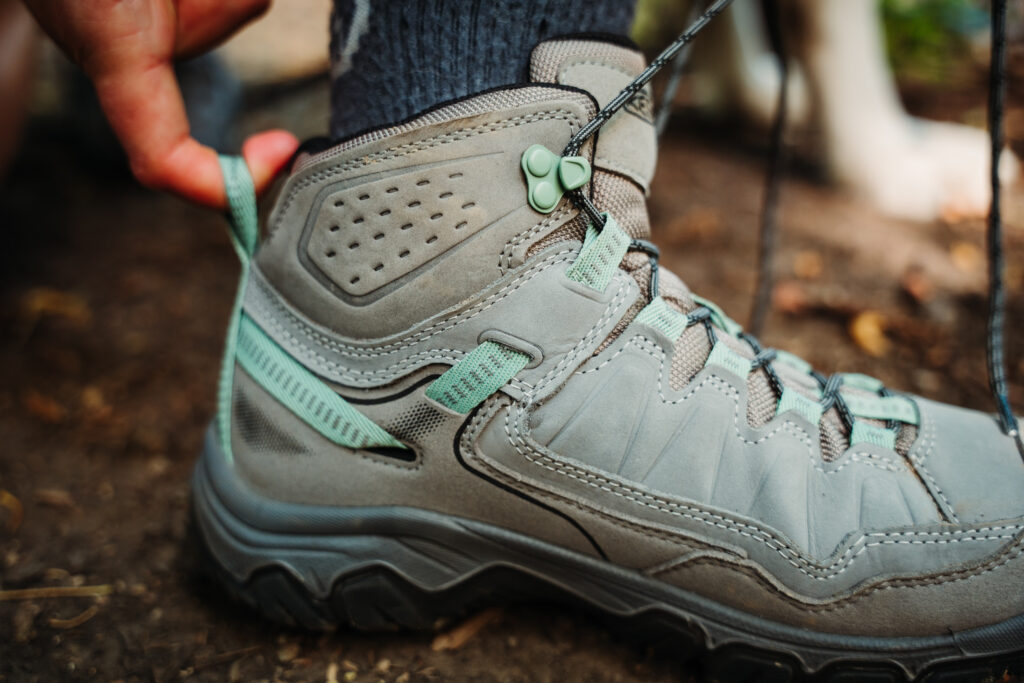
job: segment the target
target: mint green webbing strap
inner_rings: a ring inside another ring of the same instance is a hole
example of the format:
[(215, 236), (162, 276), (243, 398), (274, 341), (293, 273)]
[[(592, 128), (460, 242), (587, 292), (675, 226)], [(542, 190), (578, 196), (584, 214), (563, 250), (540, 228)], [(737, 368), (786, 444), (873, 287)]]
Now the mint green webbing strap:
[(878, 396), (842, 393), (843, 399), (852, 414), (857, 417), (882, 420), (893, 420), (912, 425), (919, 425), (919, 418), (917, 410), (912, 401), (902, 396)]
[(242, 302), (250, 271), (250, 264), (258, 242), (258, 217), (255, 189), (244, 158), (234, 156), (221, 156), (220, 160), (229, 207), (230, 236), (241, 264), (240, 280), (229, 324), (218, 390), (217, 427), (223, 452), (230, 462), (233, 458), (231, 443), (231, 421), (235, 366), (238, 362), (253, 379), (286, 407), (331, 441), (350, 448), (386, 447), (407, 448), (339, 396), (276, 344), (250, 319), (242, 314)]
[(850, 442), (851, 446), (864, 443), (872, 444), (887, 449), (891, 450), (895, 448), (895, 443), (896, 435), (894, 430), (889, 429), (866, 423), (860, 420), (854, 420), (853, 426), (850, 437)]
[(591, 224), (588, 228), (581, 251), (566, 273), (569, 279), (582, 284), (596, 291), (603, 292), (612, 279), (629, 247), (631, 239), (618, 225), (616, 221), (608, 214), (603, 214), (606, 220), (605, 224), (599, 232)]
[(429, 386), (426, 392), (427, 397), (457, 413), (466, 414), (506, 384), (530, 362), (530, 356), (526, 354), (493, 341), (485, 341), (468, 354)]
[(684, 314), (671, 307), (660, 296), (654, 298), (635, 316), (634, 323), (643, 324), (658, 330), (674, 342), (683, 334), (689, 324), (688, 317)]
[(323, 383), (268, 336), (259, 326), (243, 313), (238, 330), (236, 353), (237, 361), (254, 380), (292, 412), (332, 442), (353, 449), (378, 447), (405, 448), (402, 444)]
[(792, 388), (786, 387), (783, 391), (777, 407), (777, 414), (781, 414), (788, 411), (794, 411), (804, 416), (811, 424), (816, 425), (818, 424), (823, 414), (823, 407), (819, 400), (813, 399), (804, 395)]
[(231, 408), (237, 339), (243, 298), (248, 279), (251, 258), (255, 251), (258, 238), (258, 219), (255, 189), (244, 159), (237, 156), (220, 156), (220, 163), (225, 185), (229, 211), (230, 236), (241, 265), (240, 280), (229, 323), (218, 389), (217, 425), (223, 453), (229, 460), (233, 459), (231, 444)]
[(859, 389), (873, 393), (879, 393), (884, 387), (883, 382), (876, 378), (860, 373), (842, 373), (843, 387), (850, 387)]
[(220, 161), (229, 208), (232, 237), (241, 260), (247, 263), (254, 254), (258, 239), (258, 216), (255, 189), (245, 161), (241, 156), (221, 156)]
[(710, 353), (705, 363), (706, 366), (717, 366), (731, 372), (741, 379), (745, 381), (752, 368), (751, 361), (724, 344), (720, 339), (714, 344)]

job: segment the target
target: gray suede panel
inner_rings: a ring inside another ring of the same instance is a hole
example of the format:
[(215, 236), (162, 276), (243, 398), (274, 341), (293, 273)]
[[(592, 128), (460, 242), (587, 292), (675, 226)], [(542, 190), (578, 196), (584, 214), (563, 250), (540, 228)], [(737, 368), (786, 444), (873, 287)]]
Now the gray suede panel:
[(703, 370), (684, 390), (674, 391), (669, 384), (671, 350), (666, 354), (654, 330), (633, 324), (614, 345), (585, 365), (559, 394), (531, 414), (531, 438), (554, 453), (670, 496), (756, 519), (813, 557), (828, 557), (844, 537), (860, 529), (882, 529), (940, 522), (936, 506), (906, 463), (893, 453), (864, 445), (848, 451), (839, 460), (823, 463), (818, 449), (817, 427), (789, 412), (755, 429), (746, 420), (746, 396), (739, 379), (716, 367)]
[[(285, 184), (267, 225), (270, 234), (255, 258), (267, 280), (312, 321), (352, 338), (374, 339), (396, 334), (461, 302), (465, 297), (496, 280), (510, 265), (506, 250), (523, 241), (532, 242), (576, 215), (566, 199), (555, 217), (537, 213), (528, 204), (520, 163), (521, 154), (533, 143), (559, 150), (594, 112), (592, 100), (584, 94), (546, 87), (532, 87), (510, 92), (505, 99), (516, 104), (500, 108), (472, 107), (472, 101), (424, 116), (422, 124), (410, 123), (391, 136), (368, 136), (302, 162)], [(394, 187), (402, 200), (387, 204), (388, 191)]]
[[(975, 626), (1018, 614), (1024, 607), (1024, 598), (1016, 594), (1009, 604), (993, 605), (996, 614), (978, 615), (977, 605), (966, 593), (956, 609), (934, 603), (934, 592), (911, 589), (958, 581), (970, 575), (980, 594), (1005, 596), (1007, 574), (1019, 576), (1022, 524), (1019, 519), (980, 527), (951, 527), (937, 523), (890, 529), (865, 529), (852, 532), (827, 557), (812, 557), (762, 521), (657, 491), (548, 451), (516, 433), (526, 420), (514, 407), (498, 414), (479, 435), (475, 464), (517, 478), (525, 489), (560, 497), (567, 509), (583, 510), (624, 524), (608, 533), (590, 527), (609, 556), (628, 556), (631, 550), (642, 547), (652, 534), (663, 540), (667, 534), (708, 550), (679, 555), (679, 566), (651, 567), (655, 575), (714, 599), (785, 621), (842, 633), (928, 634)], [(886, 598), (893, 585), (906, 586), (906, 600), (913, 602), (913, 621), (877, 626), (878, 621), (898, 616), (889, 610)], [(682, 567), (709, 563), (729, 569), (715, 572), (722, 579), (693, 581)], [(816, 508), (827, 515), (827, 503)]]
[(916, 397), (921, 417), (920, 434), (908, 458), (923, 480), (943, 503), (950, 508), (958, 521), (964, 524), (981, 524), (1003, 519), (1024, 516), (1024, 464), (1012, 441), (1003, 434), (994, 416)]

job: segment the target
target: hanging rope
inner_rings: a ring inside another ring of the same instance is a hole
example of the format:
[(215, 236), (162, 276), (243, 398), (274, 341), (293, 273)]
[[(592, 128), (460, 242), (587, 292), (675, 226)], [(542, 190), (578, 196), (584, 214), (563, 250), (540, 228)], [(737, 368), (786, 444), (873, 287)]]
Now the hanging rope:
[(774, 262), (777, 238), (777, 224), (779, 197), (786, 159), (784, 139), (787, 122), (787, 111), (790, 74), (788, 54), (784, 40), (779, 4), (777, 0), (768, 0), (765, 4), (765, 16), (770, 42), (779, 64), (780, 82), (771, 134), (769, 160), (760, 217), (759, 244), (757, 267), (758, 277), (749, 324), (751, 332), (755, 335), (761, 334), (770, 306), (774, 280)]

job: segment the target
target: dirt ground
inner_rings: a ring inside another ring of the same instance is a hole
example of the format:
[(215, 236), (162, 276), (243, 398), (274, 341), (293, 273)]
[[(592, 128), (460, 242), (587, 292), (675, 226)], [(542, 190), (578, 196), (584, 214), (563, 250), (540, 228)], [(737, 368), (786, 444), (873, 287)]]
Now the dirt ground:
[[(220, 217), (136, 187), (123, 173), (106, 166), (64, 139), (54, 125), (34, 125), (22, 155), (0, 194), (0, 438), (0, 589), (37, 591), (0, 602), (0, 680), (249, 681), (656, 681), (687, 680), (698, 673), (678, 658), (626, 644), (591, 618), (538, 604), (483, 612), (447, 636), (468, 638), (460, 647), (445, 650), (434, 635), (369, 636), (345, 632), (320, 637), (282, 630), (235, 606), (199, 574), (187, 530), (188, 476), (214, 406), (214, 390), (223, 336), (238, 269)], [(775, 307), (763, 337), (767, 343), (799, 353), (822, 370), (866, 371), (899, 388), (977, 408), (990, 409), (983, 350), (985, 301), (982, 221), (902, 223), (877, 216), (856, 200), (821, 183), (808, 164), (799, 164), (784, 187)], [(695, 288), (744, 321), (753, 289), (756, 224), (762, 184), (763, 149), (734, 141), (729, 128), (705, 126), (683, 117), (663, 143), (650, 209), (666, 263)], [(1024, 195), (1018, 185), (1008, 199), (1009, 369), (1016, 407), (1024, 407)], [(927, 89), (907, 93), (915, 111), (968, 121), (984, 108), (980, 89), (941, 92)], [(1018, 153), (1024, 152), (1024, 93), (1013, 91), (1009, 130)]]

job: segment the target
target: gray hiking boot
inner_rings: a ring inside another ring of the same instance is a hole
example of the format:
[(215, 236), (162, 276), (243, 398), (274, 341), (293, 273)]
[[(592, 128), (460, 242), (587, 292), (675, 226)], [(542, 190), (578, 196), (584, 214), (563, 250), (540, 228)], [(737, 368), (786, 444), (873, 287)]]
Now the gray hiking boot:
[[(572, 158), (556, 152), (645, 66), (638, 52), (615, 44), (582, 39), (543, 42), (532, 54), (531, 84), (482, 93), (297, 160), (267, 218), (257, 252), (254, 211), (244, 200), (245, 179), (230, 162), (236, 243), (246, 267), (229, 337), (218, 416), (194, 475), (194, 504), (201, 536), (227, 587), (268, 615), (308, 627), (425, 628), (488, 595), (557, 593), (619, 618), (635, 633), (660, 633), (710, 650), (709, 670), (726, 680), (770, 671), (777, 681), (817, 674), (828, 681), (978, 676), (1024, 652), (1024, 464), (992, 416), (895, 393), (862, 375), (820, 376), (795, 357), (762, 348), (712, 304), (691, 293), (677, 277), (653, 267), (644, 197), (656, 162), (649, 98), (637, 98)], [(610, 218), (598, 231), (567, 197), (577, 187)]]

